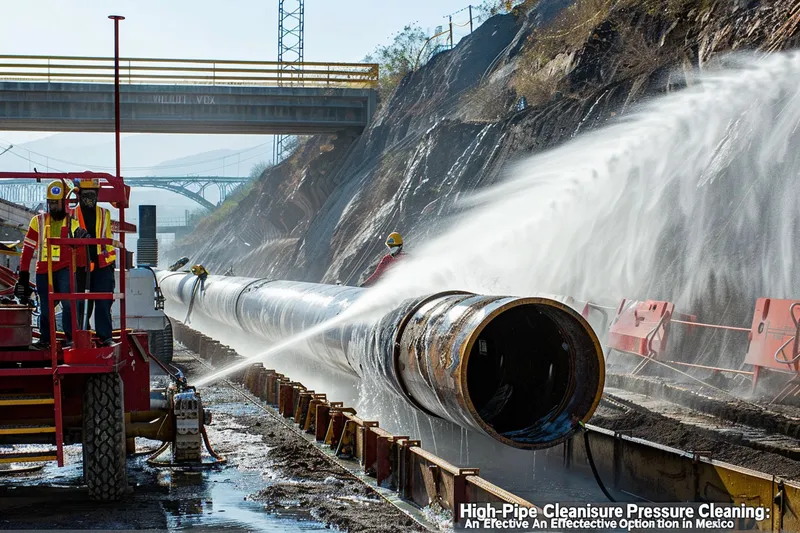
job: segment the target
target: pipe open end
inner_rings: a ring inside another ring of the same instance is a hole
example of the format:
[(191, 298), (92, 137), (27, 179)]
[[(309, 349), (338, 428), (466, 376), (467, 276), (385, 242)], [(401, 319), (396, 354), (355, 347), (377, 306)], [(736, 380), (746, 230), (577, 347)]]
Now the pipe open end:
[(594, 332), (585, 320), (571, 308), (553, 300), (531, 298), (513, 301), (488, 315), (467, 346), (466, 394), (470, 409), (480, 425), (493, 437), (511, 446), (529, 449), (541, 449), (557, 445), (573, 435), (579, 421), (587, 422), (598, 405), (604, 385), (604, 362), (602, 349)]

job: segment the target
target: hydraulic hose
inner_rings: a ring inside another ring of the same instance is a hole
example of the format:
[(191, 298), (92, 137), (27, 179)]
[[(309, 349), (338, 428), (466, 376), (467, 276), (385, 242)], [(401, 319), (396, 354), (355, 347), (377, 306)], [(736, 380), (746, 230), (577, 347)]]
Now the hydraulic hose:
[[(510, 446), (527, 449), (547, 448), (570, 438), (593, 413), (599, 403), (604, 383), (603, 351), (593, 330), (577, 312), (562, 303), (546, 298), (525, 298), (477, 295), (463, 292), (446, 292), (407, 300), (373, 320), (339, 324), (297, 346), (324, 364), (363, 378), (378, 380), (419, 410), (488, 435)], [(344, 286), (209, 275), (198, 292), (192, 274), (159, 272), (160, 282), (166, 301), (182, 304), (231, 330), (252, 333), (273, 345), (335, 318), (370, 290)]]
[(595, 480), (603, 493), (610, 502), (616, 503), (616, 500), (613, 498), (600, 477), (594, 461), (589, 440), (589, 431), (582, 422), (580, 425), (582, 430), (587, 458)]

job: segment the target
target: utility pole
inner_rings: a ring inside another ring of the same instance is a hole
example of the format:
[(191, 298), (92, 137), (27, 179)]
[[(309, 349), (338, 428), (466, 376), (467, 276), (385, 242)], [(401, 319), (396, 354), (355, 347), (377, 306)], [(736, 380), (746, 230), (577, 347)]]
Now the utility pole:
[(450, 15), (449, 18), (449, 31), (450, 49), (454, 48), (453, 47), (453, 30), (452, 15)]
[(474, 32), (473, 31), (473, 22), (472, 9), (472, 5), (470, 5), (468, 6), (469, 12), (469, 17), (470, 29), (470, 33)]
[[(115, 125), (115, 156), (116, 178), (121, 180), (121, 163), (120, 142), (121, 126), (120, 103), (120, 62), (119, 39), (119, 23), (126, 17), (118, 15), (110, 15), (108, 18), (114, 21), (114, 103)], [(120, 328), (122, 332), (126, 332), (126, 280), (125, 271), (133, 265), (127, 265), (128, 261), (126, 247), (125, 233), (120, 231), (119, 239), (120, 263), (120, 291), (123, 295), (120, 301)], [(120, 228), (125, 227), (125, 209), (128, 205), (119, 205), (119, 220)], [(128, 353), (127, 335), (121, 334), (121, 353)], [(88, 329), (89, 317), (87, 312), (86, 319), (86, 329)]]
[[(301, 70), (304, 57), (304, 0), (278, 0), (278, 46), (279, 78), (284, 78), (284, 72)], [(274, 140), (273, 153), (273, 163), (278, 164), (285, 156), (289, 143), (290, 135), (276, 135)], [(292, 75), (285, 77), (291, 82)], [(279, 85), (284, 84), (280, 80)]]

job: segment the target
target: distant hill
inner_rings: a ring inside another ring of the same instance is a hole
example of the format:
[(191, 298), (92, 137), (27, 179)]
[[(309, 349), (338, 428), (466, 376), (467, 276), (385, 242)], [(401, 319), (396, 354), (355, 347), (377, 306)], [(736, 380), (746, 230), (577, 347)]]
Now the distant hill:
[[(160, 176), (211, 175), (232, 177), (249, 175), (251, 168), (261, 161), (269, 161), (272, 156), (272, 136), (238, 135), (189, 135), (132, 134), (121, 136), (121, 156), (123, 175), (127, 177)], [(102, 172), (113, 172), (115, 163), (114, 136), (110, 134), (88, 133), (58, 133), (47, 137), (16, 145), (8, 152), (0, 156), (0, 170), (16, 172), (42, 171), (61, 172), (90, 170)], [(186, 213), (203, 208), (190, 199), (166, 190), (143, 188), (134, 188), (131, 194), (131, 206), (127, 213), (127, 220), (138, 220), (138, 205), (155, 204), (160, 219), (184, 217)], [(217, 188), (211, 187), (207, 192), (208, 199), (214, 202), (219, 198)], [(128, 240), (129, 249), (135, 250), (136, 237)], [(163, 236), (163, 245), (170, 240), (169, 236)]]
[[(130, 177), (151, 175), (154, 170), (168, 170), (176, 175), (211, 173), (236, 177), (238, 170), (243, 175), (247, 175), (251, 166), (262, 159), (270, 159), (272, 152), (272, 136), (234, 135), (187, 135), (131, 134), (122, 136), (121, 143), (123, 175)], [(113, 171), (115, 163), (114, 135), (91, 133), (59, 133), (48, 137), (16, 145), (7, 153), (0, 157), (0, 167), (7, 171), (31, 171), (35, 167), (42, 171), (76, 171), (80, 170)], [(222, 157), (240, 153), (236, 161), (232, 158), (223, 161)]]

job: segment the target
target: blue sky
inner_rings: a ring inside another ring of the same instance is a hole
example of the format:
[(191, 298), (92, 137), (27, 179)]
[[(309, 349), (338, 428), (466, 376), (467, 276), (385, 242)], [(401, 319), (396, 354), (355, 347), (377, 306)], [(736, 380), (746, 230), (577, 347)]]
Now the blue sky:
[[(0, 18), (0, 55), (48, 55), (113, 56), (113, 22), (107, 19), (108, 14), (121, 14), (127, 18), (121, 22), (120, 56), (198, 59), (277, 60), (277, 0), (102, 0), (27, 0), (3, 2)], [(470, 0), (408, 0), (398, 1), (358, 0), (305, 0), (305, 61), (358, 62), (377, 45), (390, 43), (392, 34), (408, 23), (416, 22), (432, 32), (437, 25), (447, 26), (446, 16), (469, 5)], [(3, 138), (17, 143), (45, 136), (39, 133), (0, 132)], [(457, 24), (469, 23), (466, 9), (453, 17)], [(468, 26), (457, 27), (457, 37), (468, 32)], [(286, 6), (295, 4), (292, 0), (287, 0)]]
[[(147, 57), (270, 60), (276, 59), (277, 41), (277, 0), (230, 0), (226, 1), (192, 0), (28, 0), (17, 2), (4, 2), (0, 24), (0, 49), (2, 54), (67, 55), (112, 55), (112, 22), (106, 18), (110, 13), (127, 16), (121, 27), (121, 55)], [(446, 15), (467, 6), (470, 0), (408, 0), (398, 1), (356, 0), (305, 0), (305, 58), (309, 61), (358, 61), (378, 44), (388, 41), (390, 34), (410, 22), (418, 22), (424, 29), (447, 24)], [(456, 14), (457, 22), (468, 22), (467, 12)]]

